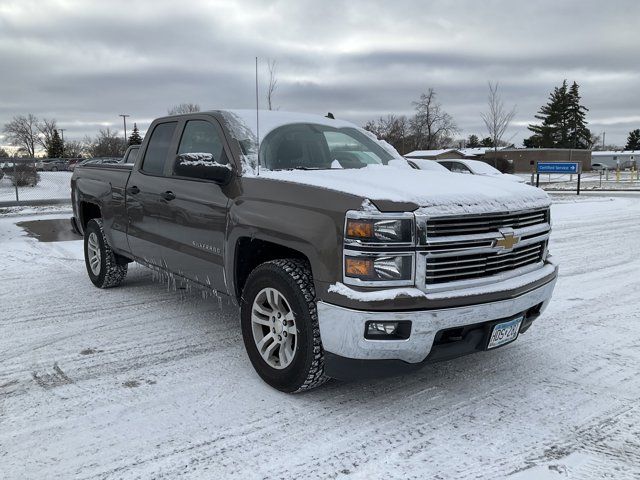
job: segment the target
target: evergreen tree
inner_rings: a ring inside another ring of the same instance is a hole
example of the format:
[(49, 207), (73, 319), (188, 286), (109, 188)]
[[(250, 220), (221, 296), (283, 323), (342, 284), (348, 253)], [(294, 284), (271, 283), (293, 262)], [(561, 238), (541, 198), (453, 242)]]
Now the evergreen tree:
[(46, 144), (46, 150), (48, 158), (63, 158), (63, 144), (60, 136), (57, 129), (55, 129), (50, 139)]
[(629, 133), (626, 145), (624, 149), (627, 150), (640, 150), (640, 129), (635, 129)]
[(135, 145), (140, 145), (142, 142), (142, 138), (139, 133), (138, 127), (137, 126), (135, 122), (134, 124), (133, 131), (129, 137), (128, 142), (128, 146)]
[(481, 146), (479, 139), (476, 135), (473, 134), (468, 137), (468, 139), (465, 145), (469, 148), (477, 148)]
[(491, 148), (494, 146), (493, 143), (493, 141), (491, 137), (486, 137), (482, 139), (481, 144), (482, 147)]
[(569, 137), (566, 146), (568, 148), (587, 149), (591, 147), (591, 132), (587, 127), (585, 117), (589, 109), (580, 104), (581, 98), (579, 94), (579, 85), (574, 81), (568, 92), (568, 102), (567, 119)]
[(565, 79), (560, 87), (555, 87), (554, 91), (550, 94), (548, 103), (542, 106), (535, 118), (542, 122), (537, 125), (529, 125), (529, 130), (533, 132), (532, 136), (524, 140), (525, 147), (532, 148), (591, 148), (591, 133), (586, 126), (586, 113), (588, 109), (580, 104), (579, 85), (575, 82), (569, 87)]

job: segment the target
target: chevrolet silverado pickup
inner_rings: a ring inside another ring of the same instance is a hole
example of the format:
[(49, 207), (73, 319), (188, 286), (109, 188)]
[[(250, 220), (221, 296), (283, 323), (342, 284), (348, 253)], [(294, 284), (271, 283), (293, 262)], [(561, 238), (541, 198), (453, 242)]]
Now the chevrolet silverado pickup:
[(549, 197), (534, 187), (482, 177), (413, 169), (391, 146), (347, 121), (297, 113), (218, 110), (159, 118), (151, 124), (134, 164), (81, 165), (74, 170), (72, 182), (73, 226), (83, 235), (87, 276), (99, 289), (121, 285), (133, 261), (207, 290), (231, 297), (240, 307), (240, 327), (248, 356), (261, 379), (283, 392), (306, 391), (321, 384), (328, 378), (353, 379), (394, 374), (435, 362), (506, 345), (526, 331), (545, 309), (552, 295), (558, 270), (547, 250), (551, 227)]

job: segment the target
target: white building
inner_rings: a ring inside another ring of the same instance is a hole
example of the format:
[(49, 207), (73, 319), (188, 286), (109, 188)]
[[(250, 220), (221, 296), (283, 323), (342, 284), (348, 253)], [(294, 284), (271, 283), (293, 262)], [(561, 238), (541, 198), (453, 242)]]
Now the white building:
[(592, 151), (591, 156), (591, 165), (598, 164), (604, 165), (612, 169), (620, 168), (621, 169), (630, 168), (633, 166), (637, 167), (640, 160), (640, 151)]

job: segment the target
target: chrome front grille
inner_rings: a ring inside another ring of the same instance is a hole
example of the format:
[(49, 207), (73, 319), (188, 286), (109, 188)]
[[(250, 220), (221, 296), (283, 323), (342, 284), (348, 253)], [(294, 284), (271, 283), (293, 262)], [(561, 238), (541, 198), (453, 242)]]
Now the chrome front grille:
[(540, 209), (523, 212), (469, 216), (435, 218), (431, 219), (427, 222), (426, 231), (427, 238), (432, 238), (448, 236), (469, 235), (496, 232), (501, 228), (509, 228), (518, 229), (548, 223), (549, 221), (549, 213), (548, 209)]
[(484, 277), (542, 262), (546, 246), (546, 240), (516, 248), (507, 253), (488, 252), (464, 255), (443, 256), (427, 257), (425, 278), (427, 284), (436, 284)]
[(472, 215), (445, 217), (416, 216), (418, 245), (416, 284), (426, 292), (438, 292), (472, 287), (501, 281), (540, 268), (546, 259), (548, 241), (551, 231), (549, 208), (484, 215)]

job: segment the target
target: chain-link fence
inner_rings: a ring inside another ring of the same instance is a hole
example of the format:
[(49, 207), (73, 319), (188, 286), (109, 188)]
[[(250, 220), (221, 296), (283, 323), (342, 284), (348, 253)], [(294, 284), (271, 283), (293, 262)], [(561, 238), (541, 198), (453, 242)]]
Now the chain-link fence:
[(42, 159), (2, 158), (0, 162), (0, 206), (37, 205), (57, 204), (70, 203), (70, 181), (73, 168), (76, 163), (75, 159)]

